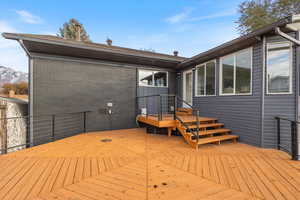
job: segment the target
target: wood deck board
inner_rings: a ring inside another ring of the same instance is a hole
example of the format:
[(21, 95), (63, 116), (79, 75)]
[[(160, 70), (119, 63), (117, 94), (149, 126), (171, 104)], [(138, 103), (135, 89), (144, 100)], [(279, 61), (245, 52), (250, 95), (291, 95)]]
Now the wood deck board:
[[(132, 199), (142, 200), (147, 199), (234, 199), (300, 199), (300, 191), (299, 187), (300, 181), (300, 162), (290, 161), (290, 157), (285, 153), (277, 150), (263, 149), (239, 143), (225, 143), (221, 145), (204, 145), (198, 150), (193, 149), (180, 137), (169, 137), (162, 135), (152, 135), (146, 134), (144, 129), (130, 129), (126, 130), (107, 131), (83, 134), (21, 151), (0, 156), (0, 170), (0, 199), (32, 199), (41, 200), (54, 199), (58, 200), (63, 199), (105, 199), (109, 200)], [(99, 142), (104, 138), (111, 138), (113, 142), (107, 143)]]

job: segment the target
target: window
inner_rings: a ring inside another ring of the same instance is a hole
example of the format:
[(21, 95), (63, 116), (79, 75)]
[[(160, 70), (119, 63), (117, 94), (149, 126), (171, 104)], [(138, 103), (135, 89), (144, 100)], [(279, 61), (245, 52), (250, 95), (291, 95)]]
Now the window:
[(139, 82), (139, 86), (159, 87), (166, 87), (168, 86), (167, 81), (168, 83), (168, 73), (163, 71), (159, 71), (143, 70), (139, 70), (138, 73)]
[(196, 96), (202, 96), (215, 95), (215, 67), (216, 65), (215, 61), (211, 61), (204, 64), (199, 65), (196, 70)]
[(267, 77), (267, 93), (270, 94), (282, 94), (291, 93), (291, 78), (292, 73), (291, 56), (292, 56), (291, 52), (291, 47), (290, 43), (273, 43), (267, 45), (267, 73), (266, 71)]
[(226, 56), (222, 58), (221, 59), (220, 76), (221, 74), (220, 83), (221, 87), (220, 93), (223, 95), (236, 95), (251, 94), (252, 70), (252, 48), (248, 48), (248, 49), (236, 52), (236, 53)]

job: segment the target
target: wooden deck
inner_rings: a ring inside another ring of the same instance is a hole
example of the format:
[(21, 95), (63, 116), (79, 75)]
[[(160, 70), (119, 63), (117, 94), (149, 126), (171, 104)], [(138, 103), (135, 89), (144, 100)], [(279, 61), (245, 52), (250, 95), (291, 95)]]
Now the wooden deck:
[[(300, 199), (300, 162), (292, 161), (286, 153), (275, 150), (262, 149), (239, 143), (226, 143), (222, 145), (204, 145), (197, 151), (184, 142), (183, 137), (145, 134), (145, 129), (128, 129), (84, 134), (13, 153), (0, 156), (0, 200), (23, 199), (90, 200), (107, 199), (118, 200), (122, 199), (137, 200), (149, 199), (154, 200), (161, 199), (180, 200), (211, 199)], [(105, 138), (112, 139), (112, 142), (100, 142)]]

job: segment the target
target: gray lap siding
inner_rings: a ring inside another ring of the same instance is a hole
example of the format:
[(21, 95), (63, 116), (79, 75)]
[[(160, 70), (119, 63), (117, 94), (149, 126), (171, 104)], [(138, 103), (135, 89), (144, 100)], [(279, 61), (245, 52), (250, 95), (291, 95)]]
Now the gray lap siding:
[[(238, 96), (239, 95), (225, 96), (219, 96), (219, 69), (220, 58), (217, 59), (216, 74), (216, 96), (200, 97), (195, 97), (195, 87), (194, 90), (193, 105), (200, 109), (201, 116), (215, 117), (218, 118), (219, 122), (225, 123), (226, 128), (232, 129), (232, 133), (240, 136), (240, 141), (246, 143), (257, 146), (260, 146), (261, 140), (261, 109), (262, 67), (262, 44), (260, 43), (253, 46), (253, 57), (252, 80), (252, 95)], [(195, 86), (195, 81), (193, 85)]]

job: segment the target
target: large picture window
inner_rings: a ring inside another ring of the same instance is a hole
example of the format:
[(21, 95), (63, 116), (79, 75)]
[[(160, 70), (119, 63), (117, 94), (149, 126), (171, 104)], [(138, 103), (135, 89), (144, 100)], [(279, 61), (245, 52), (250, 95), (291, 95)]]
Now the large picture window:
[(211, 61), (204, 64), (197, 66), (196, 71), (196, 96), (204, 96), (215, 95), (215, 70), (216, 65), (215, 61)]
[(252, 80), (252, 48), (247, 48), (249, 49), (242, 50), (230, 55), (221, 58), (220, 76), (220, 95), (236, 95), (251, 94)]
[(168, 73), (164, 71), (159, 71), (143, 70), (139, 70), (138, 73), (139, 82), (139, 86), (157, 87), (167, 87), (168, 85)]
[(282, 94), (291, 93), (291, 80), (292, 69), (291, 58), (292, 54), (291, 47), (290, 43), (271, 43), (267, 45), (267, 73), (266, 71), (267, 77), (267, 93), (270, 94)]

